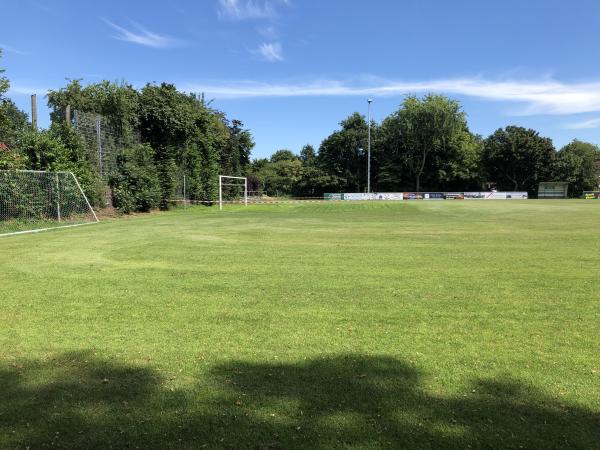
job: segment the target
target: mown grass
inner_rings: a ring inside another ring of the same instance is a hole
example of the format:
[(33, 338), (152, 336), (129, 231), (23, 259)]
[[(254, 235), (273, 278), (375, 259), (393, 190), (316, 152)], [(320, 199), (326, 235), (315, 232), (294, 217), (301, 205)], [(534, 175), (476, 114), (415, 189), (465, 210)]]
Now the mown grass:
[(38, 448), (48, 446), (71, 448), (443, 448), (598, 448), (600, 444), (600, 237), (600, 204), (582, 201), (427, 202), (275, 205), (226, 208), (223, 212), (201, 207), (77, 228), (0, 239), (0, 448)]

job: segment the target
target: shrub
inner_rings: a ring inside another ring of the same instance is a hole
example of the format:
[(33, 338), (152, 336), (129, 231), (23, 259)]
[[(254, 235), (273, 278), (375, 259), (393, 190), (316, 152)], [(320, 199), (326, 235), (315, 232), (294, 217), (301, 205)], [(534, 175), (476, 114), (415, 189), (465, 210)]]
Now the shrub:
[(85, 144), (81, 138), (71, 126), (66, 124), (53, 124), (49, 130), (39, 131), (27, 131), (22, 134), (19, 145), (21, 153), (27, 157), (30, 167), (35, 170), (60, 171), (70, 171), (75, 175), (86, 195), (92, 204), (98, 206), (103, 203), (104, 195), (104, 190), (102, 182), (86, 149)]
[(0, 170), (12, 170), (27, 169), (27, 161), (25, 157), (18, 153), (10, 149), (4, 144), (0, 142)]
[(110, 183), (113, 194), (113, 205), (124, 213), (139, 212), (146, 212), (159, 206), (161, 198), (161, 188), (158, 170), (154, 162), (154, 151), (149, 145), (135, 145), (122, 151), (117, 157), (117, 166), (116, 173), (110, 178)]

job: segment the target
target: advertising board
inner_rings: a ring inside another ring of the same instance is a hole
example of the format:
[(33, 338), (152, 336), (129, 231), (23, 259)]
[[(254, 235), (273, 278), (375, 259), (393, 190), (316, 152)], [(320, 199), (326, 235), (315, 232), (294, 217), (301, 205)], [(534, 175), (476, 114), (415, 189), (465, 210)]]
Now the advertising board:
[(426, 200), (443, 200), (444, 198), (444, 193), (440, 192), (430, 192), (426, 193), (423, 193), (423, 199)]
[(584, 197), (585, 199), (600, 200), (600, 191), (588, 191), (584, 192)]
[(448, 192), (450, 193), (445, 193), (444, 198), (450, 200), (461, 200), (465, 198), (464, 195), (464, 193), (452, 192)]
[[(408, 200), (445, 200), (480, 199), (528, 199), (528, 192), (502, 192), (492, 191), (490, 192), (414, 192), (389, 192), (367, 193), (328, 193), (324, 194), (324, 200), (341, 200), (356, 201), (379, 200), (385, 201)], [(585, 192), (585, 198), (589, 198), (600, 199), (600, 192)]]
[(375, 199), (378, 200), (392, 200), (394, 201), (403, 200), (403, 193), (375, 193)]
[(462, 195), (464, 199), (485, 199), (489, 200), (494, 199), (527, 199), (528, 197), (527, 192), (504, 192), (492, 191), (490, 192), (466, 192)]

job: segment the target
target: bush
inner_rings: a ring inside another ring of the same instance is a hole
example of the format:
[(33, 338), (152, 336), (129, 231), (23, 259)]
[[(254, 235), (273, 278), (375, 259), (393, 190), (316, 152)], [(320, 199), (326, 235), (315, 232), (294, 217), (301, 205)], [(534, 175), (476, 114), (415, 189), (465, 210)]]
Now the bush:
[(103, 204), (104, 196), (104, 189), (103, 184), (86, 149), (85, 144), (82, 139), (70, 125), (64, 124), (53, 124), (49, 130), (39, 131), (27, 131), (21, 136), (20, 147), (21, 153), (27, 157), (30, 167), (35, 170), (60, 171), (66, 171), (73, 172), (92, 205), (99, 206)]
[(6, 146), (0, 143), (0, 170), (18, 170), (27, 168), (27, 161), (25, 157), (18, 153), (10, 149)]
[(139, 212), (146, 212), (159, 206), (161, 199), (161, 188), (158, 170), (154, 162), (154, 151), (149, 145), (136, 145), (122, 151), (117, 157), (117, 166), (116, 173), (110, 178), (110, 183), (113, 194), (113, 205), (124, 213)]

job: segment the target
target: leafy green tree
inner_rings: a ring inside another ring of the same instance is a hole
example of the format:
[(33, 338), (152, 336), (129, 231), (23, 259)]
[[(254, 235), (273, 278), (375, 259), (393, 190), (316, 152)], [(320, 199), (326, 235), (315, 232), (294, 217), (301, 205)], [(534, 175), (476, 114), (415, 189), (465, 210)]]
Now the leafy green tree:
[(304, 164), (314, 164), (316, 163), (317, 155), (315, 150), (313, 146), (309, 144), (307, 144), (301, 149), (300, 154), (300, 158)]
[(77, 110), (100, 113), (100, 106), (92, 103), (81, 82), (83, 79), (67, 79), (68, 82), (66, 86), (57, 90), (49, 90), (47, 94), (47, 101), (48, 105), (52, 110), (50, 114), (51, 121), (57, 123), (65, 120), (65, 111), (68, 104), (73, 110)]
[(285, 149), (281, 149), (279, 150), (278, 150), (271, 156), (270, 161), (272, 163), (277, 163), (281, 161), (294, 161), (299, 159), (297, 155), (295, 154), (290, 150)]
[[(415, 96), (408, 96), (398, 110), (383, 121), (376, 158), (382, 168), (378, 180), (385, 186), (407, 186), (410, 182), (416, 191), (420, 191), (424, 182), (431, 188), (439, 187), (460, 177), (470, 177), (474, 159), (473, 152), (476, 148), (469, 133), (465, 115), (458, 102), (439, 95), (430, 94), (421, 99)], [(469, 165), (469, 173), (464, 173), (465, 163)]]
[(537, 131), (516, 126), (509, 126), (504, 129), (498, 129), (485, 140), (482, 157), (482, 165), (486, 172), (488, 181), (497, 183), (497, 188), (505, 190), (525, 190), (534, 195), (540, 181), (548, 181), (552, 176), (552, 168), (556, 152), (550, 138), (540, 136)]
[(212, 110), (207, 119), (206, 126), (198, 130), (199, 136), (199, 142), (198, 146), (201, 157), (200, 167), (200, 171), (202, 187), (202, 199), (207, 199), (209, 200), (217, 198), (218, 192), (218, 175), (223, 174), (223, 170), (220, 165), (221, 155), (228, 144), (229, 138), (229, 130), (227, 126), (220, 115)]
[(18, 146), (20, 136), (29, 129), (29, 124), (27, 114), (17, 108), (13, 101), (7, 98), (5, 98), (0, 100), (0, 141), (6, 144), (9, 148), (13, 149)]
[(90, 159), (84, 143), (79, 135), (66, 123), (52, 125), (50, 129), (41, 131), (29, 130), (22, 135), (19, 144), (19, 152), (28, 159), (27, 166), (34, 170), (63, 171), (71, 171), (78, 179), (86, 195), (93, 205), (102, 205), (104, 194), (101, 181)]
[(263, 176), (265, 189), (269, 195), (291, 195), (293, 192), (295, 187), (302, 177), (302, 162), (298, 159), (292, 160), (281, 160), (270, 164), (265, 171)]
[(153, 149), (147, 145), (135, 145), (122, 151), (117, 158), (117, 172), (111, 176), (110, 183), (113, 193), (114, 206), (125, 213), (136, 212), (147, 212), (159, 206), (161, 202), (161, 188), (159, 171), (156, 166)]
[(139, 129), (141, 141), (152, 146), (155, 167), (158, 172), (161, 186), (161, 208), (167, 208), (177, 189), (181, 187), (185, 175), (187, 196), (193, 200), (202, 201), (216, 198), (218, 173), (243, 175), (250, 161), (250, 153), (254, 144), (250, 133), (239, 120), (228, 121), (224, 113), (210, 108), (202, 96), (180, 92), (171, 84), (148, 84), (139, 91), (127, 83), (102, 82), (83, 86), (80, 80), (70, 80), (64, 88), (48, 93), (48, 102), (53, 111), (52, 115), (53, 123), (63, 123), (66, 106), (88, 112), (100, 114), (118, 131), (125, 136), (124, 144), (130, 147), (137, 141), (132, 133), (132, 129)]
[(227, 144), (222, 152), (221, 161), (221, 167), (223, 174), (234, 176), (241, 176), (245, 171), (250, 162), (250, 157), (251, 151), (254, 145), (250, 132), (244, 129), (241, 121), (233, 119), (228, 127), (229, 131), (229, 138)]
[(302, 176), (302, 162), (299, 157), (289, 150), (279, 150), (271, 156), (270, 160), (262, 159), (253, 161), (249, 171), (253, 178), (258, 181), (264, 192), (268, 195), (274, 196), (289, 195), (293, 194), (296, 187)]
[[(19, 110), (11, 100), (5, 97), (5, 95), (10, 86), (9, 80), (2, 74), (6, 71), (0, 68), (0, 142), (12, 147), (16, 144), (18, 134), (26, 128), (27, 124), (27, 117), (23, 112)], [(2, 50), (0, 47), (0, 59), (2, 56)]]
[(564, 181), (569, 182), (569, 195), (572, 197), (580, 197), (584, 191), (597, 189), (598, 185), (598, 179), (595, 166), (595, 161), (600, 160), (600, 148), (596, 145), (578, 140), (574, 140), (560, 149), (556, 156), (556, 160), (554, 166), (554, 178), (558, 181)]
[(305, 145), (300, 152), (300, 159), (302, 162), (302, 167), (301, 176), (294, 189), (293, 195), (305, 197), (314, 197), (321, 196), (326, 192), (337, 192), (340, 188), (340, 180), (325, 171), (321, 166), (314, 148), (310, 145)]
[(74, 173), (86, 195), (92, 204), (98, 206), (105, 206), (106, 189), (96, 169), (96, 162), (89, 152), (83, 139), (70, 124), (63, 122), (59, 123), (53, 123), (48, 131), (50, 138), (62, 144), (64, 151), (48, 169), (69, 171)]
[(183, 156), (183, 150), (195, 136), (195, 120), (197, 116), (194, 110), (196, 99), (179, 92), (173, 84), (162, 83), (161, 85), (148, 84), (142, 90), (140, 100), (140, 121), (142, 141), (148, 143), (154, 150), (154, 157), (160, 180), (161, 188), (161, 208), (166, 209), (174, 195), (177, 186), (178, 164), (182, 162)]
[[(4, 95), (8, 90), (10, 86), (9, 80), (3, 75), (1, 74), (5, 73), (5, 69), (0, 69), (0, 99), (2, 99)], [(3, 50), (4, 49), (0, 48), (0, 59), (2, 56)]]
[(297, 196), (306, 197), (321, 197), (326, 192), (336, 192), (340, 191), (340, 180), (333, 175), (329, 174), (318, 165), (304, 163), (302, 167), (299, 180), (296, 183), (293, 189), (293, 194)]
[(0, 170), (18, 170), (27, 168), (27, 159), (19, 153), (0, 143)]
[(20, 144), (20, 152), (28, 158), (30, 169), (37, 170), (57, 170), (64, 167), (69, 162), (68, 151), (63, 143), (47, 130), (39, 131), (31, 130), (23, 134)]
[(444, 190), (460, 190), (479, 189), (483, 181), (480, 168), (483, 149), (483, 140), (481, 136), (475, 135), (465, 129), (455, 135), (451, 142), (450, 153), (444, 158), (438, 158), (435, 162), (437, 182), (438, 188)]
[(140, 93), (129, 84), (124, 82), (118, 83), (108, 81), (82, 86), (81, 79), (69, 80), (66, 86), (57, 90), (50, 90), (47, 95), (49, 106), (52, 110), (51, 117), (53, 123), (64, 122), (67, 105), (71, 106), (72, 114), (77, 110), (101, 114), (105, 119), (109, 120), (111, 125), (125, 136), (127, 143), (131, 143), (133, 136), (130, 135), (133, 129), (139, 127), (139, 101)]
[[(326, 172), (339, 180), (341, 190), (362, 191), (366, 186), (366, 172), (367, 168), (366, 153), (368, 138), (368, 125), (364, 117), (358, 113), (354, 113), (340, 123), (341, 129), (333, 133), (322, 142), (319, 151), (318, 158), (320, 167)], [(372, 134), (376, 135), (377, 127), (372, 125)]]

